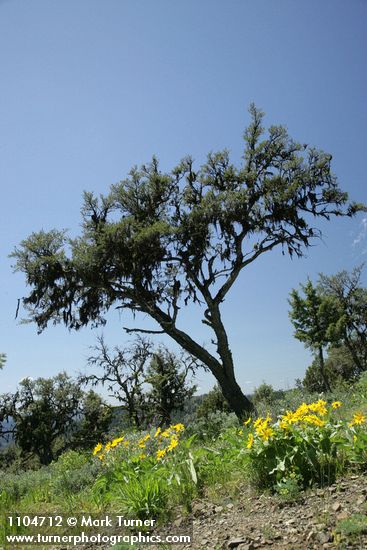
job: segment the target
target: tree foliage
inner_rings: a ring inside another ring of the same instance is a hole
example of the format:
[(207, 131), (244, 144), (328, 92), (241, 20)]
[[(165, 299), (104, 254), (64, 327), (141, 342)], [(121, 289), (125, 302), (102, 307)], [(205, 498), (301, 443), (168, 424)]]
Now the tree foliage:
[(320, 275), (319, 286), (322, 294), (337, 301), (339, 310), (339, 314), (333, 321), (330, 326), (329, 331), (331, 337), (336, 344), (345, 346), (348, 350), (353, 359), (357, 373), (367, 370), (367, 288), (363, 287), (361, 283), (361, 278), (363, 270), (363, 265), (353, 269), (351, 273), (345, 270), (340, 272), (333, 276)]
[[(290, 316), (295, 327), (295, 337), (312, 349), (319, 352), (318, 357), (308, 369), (303, 384), (311, 391), (321, 391), (329, 388), (340, 380), (353, 380), (367, 369), (367, 289), (361, 285), (362, 265), (349, 272), (345, 270), (332, 276), (320, 275), (316, 286), (309, 280), (306, 285), (300, 285), (305, 297), (301, 297), (298, 291), (292, 290), (290, 301), (291, 309)], [(325, 347), (328, 352), (328, 359), (324, 360), (323, 351)]]
[(314, 352), (318, 353), (318, 364), (320, 371), (320, 376), (323, 382), (323, 389), (330, 391), (330, 384), (325, 370), (324, 357), (324, 349), (331, 341), (331, 337), (330, 328), (332, 324), (339, 317), (338, 304), (334, 297), (322, 295), (317, 287), (316, 288), (309, 279), (305, 285), (300, 285), (304, 295), (303, 297), (297, 290), (293, 289), (290, 296), (289, 303), (291, 307), (290, 313), (290, 317), (295, 329), (294, 336), (301, 341)]
[(267, 383), (263, 382), (260, 386), (256, 388), (253, 395), (253, 399), (255, 404), (261, 404), (270, 406), (277, 400), (281, 399), (284, 395), (284, 390), (275, 390), (272, 385)]
[(217, 384), (204, 397), (202, 402), (197, 410), (197, 418), (208, 418), (212, 414), (218, 412), (222, 412), (227, 413), (231, 412), (230, 406), (223, 396), (223, 394)]
[(145, 423), (147, 416), (147, 400), (144, 388), (147, 367), (153, 352), (152, 343), (146, 339), (138, 338), (130, 345), (123, 349), (117, 346), (111, 351), (106, 344), (103, 337), (99, 337), (97, 344), (93, 349), (94, 353), (88, 360), (88, 367), (93, 370), (79, 377), (81, 384), (96, 386), (100, 384), (108, 389), (109, 395), (120, 403), (121, 410), (127, 415), (131, 425), (139, 428)]
[(2, 353), (0, 353), (0, 368), (1, 370), (4, 366), (6, 361), (6, 354)]
[[(350, 382), (358, 378), (359, 372), (356, 367), (352, 357), (348, 349), (344, 346), (334, 347), (329, 348), (324, 367), (326, 376), (332, 388), (334, 388), (346, 382)], [(310, 392), (320, 392), (324, 391), (324, 383), (320, 373), (319, 359), (316, 357), (312, 363), (307, 369), (301, 386)]]
[(34, 380), (26, 378), (21, 381), (18, 390), (13, 394), (9, 393), (1, 396), (0, 401), (0, 420), (1, 426), (0, 437), (12, 436), (22, 452), (24, 456), (37, 455), (41, 464), (48, 464), (69, 447), (77, 448), (90, 447), (99, 439), (108, 428), (111, 418), (110, 410), (94, 392), (85, 393), (80, 389), (80, 385), (71, 380), (64, 372), (54, 377), (49, 379), (41, 378)]
[(127, 415), (130, 425), (140, 429), (149, 422), (156, 421), (161, 425), (169, 424), (173, 411), (181, 410), (186, 400), (192, 397), (196, 388), (188, 383), (188, 375), (194, 373), (197, 367), (197, 360), (186, 354), (176, 355), (163, 346), (154, 351), (152, 342), (145, 338), (139, 337), (123, 350), (117, 346), (110, 352), (103, 338), (99, 336), (97, 345), (93, 349), (95, 353), (88, 360), (88, 373), (79, 376), (80, 384), (96, 386), (100, 384), (108, 389), (109, 395), (119, 402), (121, 410)]
[(147, 394), (147, 399), (152, 421), (157, 421), (159, 426), (169, 426), (174, 412), (178, 410), (183, 410), (185, 404), (194, 394), (197, 387), (188, 381), (188, 375), (195, 373), (196, 363), (192, 357), (181, 355), (180, 358), (163, 346), (154, 353), (147, 371), (145, 380), (151, 387)]
[[(70, 239), (64, 231), (37, 232), (30, 235), (13, 253), (17, 269), (25, 273), (31, 292), (22, 300), (30, 319), (36, 323), (41, 332), (50, 322), (64, 324), (73, 330), (90, 323), (97, 325), (105, 323), (107, 311), (113, 306), (147, 314), (157, 323), (159, 332), (165, 332), (183, 348), (209, 368), (217, 380), (225, 397), (239, 417), (252, 410), (252, 405), (236, 382), (233, 361), (226, 329), (222, 318), (221, 307), (242, 270), (265, 253), (277, 247), (291, 255), (302, 256), (304, 251), (321, 232), (311, 224), (315, 218), (328, 219), (332, 216), (351, 216), (364, 207), (357, 204), (348, 204), (347, 194), (340, 189), (331, 170), (331, 155), (294, 141), (283, 126), (271, 126), (266, 136), (262, 125), (263, 113), (252, 104), (250, 108), (251, 122), (244, 134), (245, 146), (242, 163), (237, 167), (231, 161), (227, 150), (209, 154), (206, 163), (195, 169), (193, 159), (187, 156), (171, 172), (161, 172), (156, 157), (150, 164), (132, 169), (128, 177), (112, 187), (107, 195), (98, 198), (91, 193), (85, 193), (82, 210), (83, 232), (78, 238)], [(209, 350), (178, 324), (181, 308), (192, 303), (203, 306), (202, 322), (212, 331), (214, 350)]]

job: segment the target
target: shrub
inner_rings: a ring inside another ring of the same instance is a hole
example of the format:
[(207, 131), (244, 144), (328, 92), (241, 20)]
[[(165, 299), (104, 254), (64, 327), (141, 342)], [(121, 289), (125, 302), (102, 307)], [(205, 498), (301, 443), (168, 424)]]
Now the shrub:
[(228, 403), (224, 397), (222, 392), (219, 386), (215, 385), (209, 393), (205, 395), (200, 405), (197, 410), (197, 419), (203, 418), (207, 419), (209, 416), (218, 412), (230, 413), (231, 411), (230, 407)]
[(200, 418), (188, 426), (187, 433), (191, 435), (195, 435), (197, 439), (204, 441), (219, 437), (220, 434), (229, 428), (235, 427), (239, 428), (239, 423), (238, 419), (234, 413), (227, 413), (218, 411), (214, 413), (210, 413), (204, 418)]
[[(351, 433), (365, 421), (365, 416), (355, 414), (348, 426), (334, 418), (334, 411), (338, 409), (341, 403), (335, 401), (328, 410), (326, 401), (320, 400), (310, 404), (301, 404), (295, 412), (288, 411), (273, 424), (269, 415), (265, 418), (259, 418), (253, 423), (252, 428), (248, 435), (247, 443), (252, 469), (252, 476), (259, 487), (274, 489), (286, 483), (292, 476), (302, 488), (315, 484), (322, 485), (334, 482), (336, 476), (338, 464), (338, 450), (347, 449)], [(353, 456), (350, 451), (349, 457)]]
[(51, 485), (54, 494), (58, 496), (69, 496), (79, 492), (88, 486), (92, 485), (101, 468), (99, 463), (93, 462), (84, 454), (71, 450), (61, 455), (57, 462), (52, 463), (50, 467), (52, 474), (52, 480)]

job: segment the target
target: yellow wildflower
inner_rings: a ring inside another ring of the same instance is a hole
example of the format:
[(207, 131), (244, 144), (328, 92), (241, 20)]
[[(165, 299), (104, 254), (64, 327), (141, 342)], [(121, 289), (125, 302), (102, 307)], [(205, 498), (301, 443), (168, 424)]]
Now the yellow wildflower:
[(98, 454), (98, 458), (102, 461), (104, 458), (104, 454), (100, 454), (99, 456)]
[(334, 401), (331, 405), (331, 406), (333, 409), (337, 409), (337, 408), (341, 407), (342, 403), (339, 401)]
[(167, 447), (167, 451), (171, 451), (178, 445), (178, 441), (177, 437), (173, 436), (172, 437), (170, 443), (171, 444)]
[(178, 433), (179, 433), (185, 430), (185, 428), (183, 424), (181, 423), (179, 423), (171, 427), (177, 432)]
[(306, 415), (303, 420), (307, 423), (320, 427), (322, 427), (325, 425), (325, 421), (324, 421), (317, 416), (313, 414), (309, 414), (311, 415)]
[(116, 438), (112, 441), (111, 446), (111, 448), (114, 448), (115, 447), (124, 440), (124, 436), (121, 437), (117, 438)]
[(124, 446), (127, 447), (129, 446), (129, 441), (127, 440), (126, 439), (123, 443)]
[(327, 414), (326, 402), (325, 401), (321, 399), (314, 403), (312, 403), (308, 406), (311, 411), (319, 414), (322, 416)]
[(352, 420), (349, 424), (350, 428), (351, 427), (355, 425), (359, 425), (365, 422), (366, 421), (366, 417), (364, 414), (360, 413), (355, 413)]
[(270, 437), (274, 435), (274, 432), (272, 428), (266, 426), (261, 432), (259, 435), (261, 436), (264, 441), (267, 441)]
[(281, 420), (279, 424), (280, 428), (284, 430), (288, 430), (290, 429), (289, 427), (289, 423), (285, 422), (287, 421)]
[(242, 436), (243, 435), (243, 431), (241, 428), (238, 432), (238, 435)]
[(93, 456), (94, 456), (100, 452), (102, 450), (103, 446), (101, 443), (98, 443), (95, 447), (93, 451)]
[(281, 421), (285, 424), (290, 424), (296, 422), (297, 422), (297, 417), (294, 413), (290, 411), (286, 411), (286, 413), (281, 417)]
[(142, 460), (146, 458), (146, 455), (143, 453), (142, 452), (139, 456), (139, 459)]
[(156, 454), (157, 459), (159, 460), (164, 457), (166, 453), (166, 449), (162, 449), (164, 450), (158, 450)]
[(171, 437), (170, 436), (170, 430), (168, 429), (164, 430), (166, 431), (161, 432), (161, 436), (165, 438)]
[(251, 433), (250, 432), (248, 436), (246, 448), (249, 449), (253, 446), (254, 438), (253, 434)]
[[(260, 419), (259, 418), (260, 422), (258, 422), (254, 423), (254, 426), (258, 435), (262, 436), (263, 432), (268, 428), (268, 425), (271, 420), (271, 418), (268, 413), (268, 415), (264, 420)], [(256, 427), (255, 425), (256, 423)]]
[(245, 422), (244, 420), (244, 425), (247, 426), (251, 421), (251, 417), (249, 417)]
[(158, 437), (161, 433), (161, 427), (158, 427), (155, 433), (154, 437)]
[(296, 422), (302, 419), (311, 409), (311, 405), (307, 405), (306, 403), (302, 403), (295, 412), (294, 414), (293, 412), (294, 417), (294, 421)]
[(111, 443), (109, 442), (108, 442), (105, 447), (105, 451), (107, 452), (109, 451), (111, 447)]
[(263, 419), (264, 418), (260, 417), (254, 422), (254, 426), (256, 429), (259, 425), (263, 423)]

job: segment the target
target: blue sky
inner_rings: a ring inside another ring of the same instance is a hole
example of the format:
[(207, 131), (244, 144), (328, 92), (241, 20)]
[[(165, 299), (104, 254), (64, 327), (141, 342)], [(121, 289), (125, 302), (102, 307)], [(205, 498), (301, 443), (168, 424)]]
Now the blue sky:
[[(39, 336), (34, 325), (21, 325), (14, 318), (18, 298), (26, 294), (23, 274), (13, 274), (8, 253), (29, 234), (40, 229), (68, 228), (73, 236), (79, 232), (82, 190), (106, 193), (110, 185), (122, 179), (133, 165), (147, 161), (156, 153), (163, 169), (171, 169), (187, 154), (192, 154), (198, 165), (205, 161), (206, 153), (227, 147), (235, 161), (240, 161), (243, 147), (242, 132), (248, 121), (247, 107), (252, 100), (267, 113), (265, 124), (285, 124), (294, 138), (333, 153), (333, 168), (343, 189), (355, 200), (367, 202), (365, 174), (365, 140), (367, 125), (366, 31), (367, 5), (366, 1), (312, 0), (305, 2), (294, 0), (187, 0), (183, 1), (157, 0), (0, 0), (0, 179), (2, 203), (0, 222), (0, 351), (7, 353), (8, 361), (0, 376), (0, 392), (13, 390), (23, 376), (51, 376), (64, 369), (71, 374), (82, 370), (97, 332), (87, 328), (73, 334), (61, 326), (49, 328)], [(274, 251), (245, 270), (223, 307), (240, 384), (247, 393), (264, 380), (278, 387), (290, 387), (310, 363), (310, 353), (292, 337), (287, 300), (290, 290), (321, 272), (331, 274), (342, 269), (351, 269), (367, 258), (366, 216), (362, 214), (353, 219), (336, 219), (322, 225), (324, 238), (301, 260), (291, 260)], [(128, 340), (121, 327), (132, 322), (130, 317), (121, 318), (113, 311), (103, 332), (110, 345), (124, 345)], [(183, 326), (194, 331), (201, 344), (210, 340), (195, 309), (184, 313)], [(211, 375), (199, 375), (200, 391), (206, 391), (214, 382)]]

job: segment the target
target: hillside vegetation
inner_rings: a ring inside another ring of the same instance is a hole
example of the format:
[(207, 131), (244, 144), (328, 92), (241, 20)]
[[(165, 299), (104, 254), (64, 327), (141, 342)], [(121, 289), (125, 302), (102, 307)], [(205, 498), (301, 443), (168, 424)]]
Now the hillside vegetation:
[(1, 472), (0, 513), (15, 509), (20, 512), (35, 513), (42, 509), (43, 513), (86, 511), (93, 513), (111, 512), (139, 518), (156, 518), (162, 523), (174, 519), (178, 509), (183, 518), (195, 510), (195, 502), (202, 499), (217, 503), (228, 498), (235, 498), (244, 483), (259, 495), (264, 492), (288, 502), (296, 502), (305, 491), (334, 484), (342, 476), (365, 471), (367, 460), (367, 376), (362, 376), (359, 381), (350, 386), (344, 385), (332, 394), (319, 395), (307, 394), (298, 389), (264, 397), (264, 392), (259, 394), (257, 404), (260, 416), (240, 424), (234, 414), (223, 412), (207, 412), (203, 418), (172, 425), (168, 428), (154, 428), (140, 432), (132, 430), (114, 434), (104, 443), (96, 441), (93, 450), (80, 452), (69, 450), (48, 466), (33, 470), (12, 472), (10, 468)]

